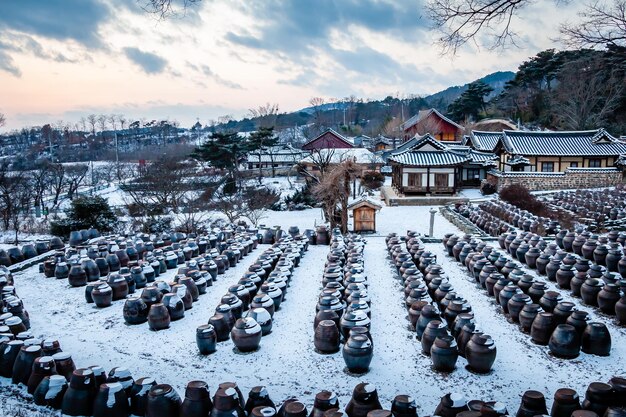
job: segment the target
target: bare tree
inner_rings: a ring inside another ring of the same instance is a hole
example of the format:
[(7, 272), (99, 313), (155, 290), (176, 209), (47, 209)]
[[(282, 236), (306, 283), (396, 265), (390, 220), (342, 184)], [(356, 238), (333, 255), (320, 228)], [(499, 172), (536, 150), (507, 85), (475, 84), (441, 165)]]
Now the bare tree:
[(564, 129), (581, 130), (600, 127), (606, 120), (619, 106), (623, 96), (626, 79), (623, 72), (615, 70), (608, 74), (604, 69), (605, 65), (601, 58), (582, 58), (565, 65), (561, 70), (559, 76), (559, 84), (555, 91), (554, 103), (557, 116)]
[[(516, 35), (513, 20), (519, 13), (523, 9), (534, 3), (534, 0), (429, 0), (426, 7), (434, 29), (440, 32), (441, 36), (438, 40), (443, 49), (444, 53), (456, 54), (459, 48), (471, 41), (478, 45), (482, 44), (490, 49), (505, 48), (516, 43)], [(555, 4), (560, 5), (568, 4), (572, 0), (552, 0)]]
[(280, 200), (280, 194), (269, 189), (265, 188), (256, 188), (243, 193), (243, 197), (246, 202), (246, 209), (244, 214), (256, 227), (262, 219), (266, 217), (267, 211), (271, 206)]
[(323, 124), (324, 124), (322, 119), (323, 113), (323, 106), (325, 103), (325, 99), (321, 97), (312, 97), (309, 101), (309, 103), (313, 109), (314, 124), (318, 131), (321, 131)]
[(78, 123), (77, 124), (81, 129), (82, 132), (86, 132), (87, 130), (87, 121), (85, 117), (81, 117)]
[(561, 34), (567, 44), (571, 46), (580, 48), (585, 47), (605, 47), (606, 45), (621, 46), (626, 46), (626, 0), (613, 0), (608, 2), (602, 1), (595, 1), (589, 4), (586, 9), (579, 13), (580, 21), (576, 23), (566, 23), (561, 26)]
[(97, 122), (103, 137), (104, 139), (104, 131), (106, 130), (107, 126), (108, 119), (109, 119), (106, 115), (102, 114), (98, 116), (97, 117)]
[(30, 178), (32, 186), (33, 198), (35, 206), (43, 206), (43, 197), (45, 192), (49, 189), (51, 180), (51, 164), (48, 160), (43, 160), (36, 163), (35, 168), (30, 173)]
[(334, 166), (320, 181), (312, 190), (314, 196), (321, 202), (326, 220), (330, 223), (331, 229), (339, 225), (343, 233), (347, 233), (348, 213), (348, 203), (350, 195), (350, 185), (357, 172), (356, 164), (350, 160), (346, 160)]
[(143, 8), (145, 11), (154, 15), (161, 19), (164, 19), (171, 16), (176, 15), (181, 11), (185, 12), (188, 7), (201, 2), (203, 0), (140, 0), (139, 3), (143, 3)]
[(52, 207), (58, 207), (60, 197), (63, 192), (65, 188), (65, 167), (60, 163), (54, 163), (50, 165), (50, 187), (52, 191), (53, 200), (52, 201)]
[(306, 168), (306, 163), (299, 167), (299, 172), (314, 183), (319, 183), (324, 177), (329, 170), (334, 159), (336, 150), (332, 148), (328, 149), (314, 149), (307, 158), (309, 164), (313, 167), (313, 171), (309, 172)]
[(87, 116), (87, 121), (88, 123), (91, 128), (92, 135), (96, 136), (95, 135), (95, 130), (98, 119), (98, 118), (95, 114), (91, 114)]
[(32, 200), (32, 190), (31, 185), (24, 171), (10, 171), (7, 163), (0, 164), (0, 214), (2, 218), (2, 222), (5, 230), (10, 230), (11, 226), (15, 232), (15, 242), (18, 243), (19, 232), (23, 219), (26, 217), (28, 209)]
[(240, 218), (248, 213), (246, 203), (241, 193), (236, 193), (230, 194), (220, 191), (215, 194), (214, 199), (209, 204), (209, 208), (226, 216), (229, 222), (233, 223)]
[(88, 164), (75, 164), (65, 167), (65, 179), (67, 191), (67, 195), (70, 200), (74, 198), (74, 195), (82, 184), (85, 179), (87, 173), (89, 169)]
[(268, 103), (261, 105), (256, 108), (249, 109), (249, 116), (252, 118), (259, 118), (258, 126), (268, 128), (276, 126), (276, 122), (279, 111), (279, 105), (276, 103), (272, 104)]
[(0, 127), (3, 127), (6, 123), (6, 117), (4, 113), (0, 113)]

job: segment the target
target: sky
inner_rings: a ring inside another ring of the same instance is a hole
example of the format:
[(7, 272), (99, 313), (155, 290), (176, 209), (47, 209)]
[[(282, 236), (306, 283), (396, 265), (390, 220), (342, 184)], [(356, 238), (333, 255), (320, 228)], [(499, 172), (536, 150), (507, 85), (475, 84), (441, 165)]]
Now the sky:
[(494, 51), (468, 44), (456, 56), (442, 55), (421, 0), (205, 0), (164, 20), (145, 12), (140, 0), (3, 0), (0, 16), (0, 112), (5, 114), (7, 122), (0, 132), (28, 126), (77, 122), (89, 114), (122, 114), (128, 119), (175, 119), (185, 128), (199, 120), (203, 125), (224, 115), (240, 118), (246, 116), (250, 109), (268, 103), (278, 103), (281, 113), (307, 107), (311, 97), (338, 98), (350, 96), (377, 99), (390, 95), (430, 94), (454, 85), (461, 85), (496, 71), (515, 70), (522, 62), (543, 49), (560, 47), (556, 40), (559, 22), (575, 20), (582, 1), (564, 6), (553, 0), (536, 0), (513, 21), (518, 36), (517, 47)]

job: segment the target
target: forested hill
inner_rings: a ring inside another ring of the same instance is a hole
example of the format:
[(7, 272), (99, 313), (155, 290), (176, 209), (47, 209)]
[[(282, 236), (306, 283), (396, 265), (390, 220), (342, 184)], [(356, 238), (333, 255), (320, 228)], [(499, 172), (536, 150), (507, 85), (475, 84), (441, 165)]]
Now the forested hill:
[[(429, 103), (431, 107), (434, 107), (441, 111), (446, 111), (448, 106), (464, 92), (468, 89), (469, 83), (462, 86), (456, 86), (450, 87), (444, 90), (426, 97), (425, 100)], [(509, 71), (500, 71), (488, 75), (476, 81), (481, 81), (494, 89), (487, 98), (487, 100), (500, 94), (504, 89), (506, 83), (514, 79), (516, 73)]]

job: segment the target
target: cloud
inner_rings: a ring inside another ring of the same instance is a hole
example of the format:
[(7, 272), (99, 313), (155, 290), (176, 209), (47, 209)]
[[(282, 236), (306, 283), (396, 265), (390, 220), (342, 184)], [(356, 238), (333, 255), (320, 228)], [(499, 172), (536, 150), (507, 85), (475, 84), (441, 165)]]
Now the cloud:
[(19, 68), (15, 65), (13, 60), (9, 54), (2, 49), (2, 45), (0, 45), (0, 69), (9, 73), (17, 77), (21, 77), (21, 72)]
[(167, 65), (167, 60), (153, 53), (141, 51), (139, 48), (133, 47), (125, 47), (123, 50), (127, 58), (140, 67), (148, 74), (155, 74), (163, 72)]
[[(218, 74), (213, 71), (207, 64), (196, 65), (187, 61), (187, 66), (193, 70), (214, 81), (217, 83), (232, 89), (243, 90), (244, 88), (239, 84), (235, 82), (226, 79), (222, 77)], [(198, 82), (197, 81), (198, 85), (205, 86), (203, 82)]]
[(103, 44), (98, 31), (101, 24), (109, 19), (112, 10), (101, 0), (24, 0), (3, 2), (0, 17), (0, 33), (9, 30), (15, 31), (57, 40), (73, 40), (84, 45), (94, 47), (99, 47)]

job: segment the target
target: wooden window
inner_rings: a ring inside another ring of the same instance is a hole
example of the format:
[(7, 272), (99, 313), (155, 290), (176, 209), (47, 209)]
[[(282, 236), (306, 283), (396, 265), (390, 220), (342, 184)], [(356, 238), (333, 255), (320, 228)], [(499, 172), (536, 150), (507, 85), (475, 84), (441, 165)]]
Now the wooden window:
[(467, 180), (474, 180), (479, 179), (480, 175), (480, 171), (481, 170), (472, 168), (473, 169), (467, 169)]
[(589, 167), (596, 168), (600, 168), (602, 165), (602, 160), (600, 159), (590, 159), (589, 162)]
[(578, 162), (571, 162), (570, 165), (571, 168), (577, 168), (578, 166)]
[(408, 176), (408, 186), (411, 187), (421, 187), (422, 185), (422, 174), (420, 173), (409, 173)]
[(449, 174), (436, 173), (435, 176), (435, 187), (438, 188), (448, 188), (448, 182)]
[(542, 162), (541, 167), (541, 172), (554, 172), (554, 162)]

